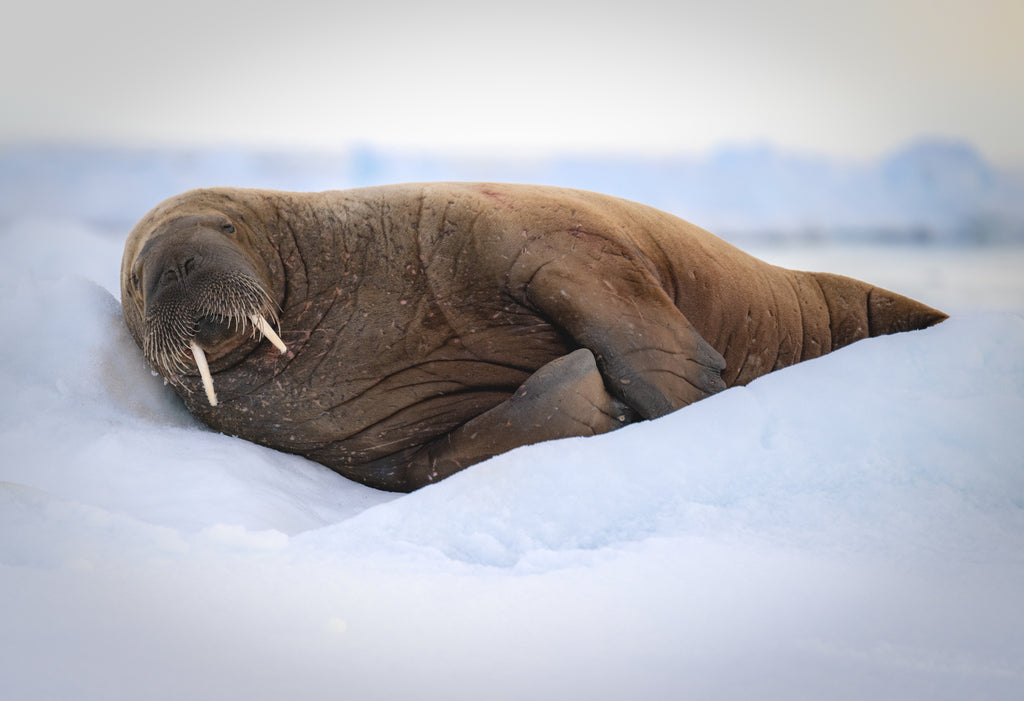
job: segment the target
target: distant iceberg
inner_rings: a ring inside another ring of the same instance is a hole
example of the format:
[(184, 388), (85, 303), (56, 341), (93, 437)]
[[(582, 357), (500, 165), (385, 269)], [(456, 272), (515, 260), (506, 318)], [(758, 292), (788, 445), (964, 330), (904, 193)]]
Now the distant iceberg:
[(640, 201), (673, 213), (740, 243), (815, 240), (958, 244), (1024, 243), (1024, 174), (998, 170), (986, 162), (972, 146), (960, 141), (931, 139), (914, 142), (876, 162), (856, 163), (787, 152), (765, 144), (724, 148), (699, 156), (646, 157), (572, 156), (543, 158), (451, 157), (435, 153), (394, 152), (365, 145), (338, 152), (284, 152), (235, 149), (177, 150), (141, 150), (79, 146), (10, 146), (0, 150), (0, 221), (39, 216), (68, 217), (123, 230), (165, 197), (195, 187), (226, 185), (296, 190), (325, 190), (407, 181), (466, 180), (532, 182), (599, 191)]

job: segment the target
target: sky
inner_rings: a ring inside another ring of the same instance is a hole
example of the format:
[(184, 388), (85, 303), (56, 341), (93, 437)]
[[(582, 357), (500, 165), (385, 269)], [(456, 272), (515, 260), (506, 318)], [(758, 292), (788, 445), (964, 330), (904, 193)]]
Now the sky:
[(1024, 168), (1024, 4), (1017, 0), (864, 0), (839, 2), (804, 0), (675, 0), (482, 3), (475, 0), (366, 0), (357, 3), (322, 0), (182, 0), (173, 3), (109, 0), (83, 2), (37, 0), (7, 8), (0, 32), (0, 145), (39, 142), (175, 146), (251, 145), (313, 149), (366, 145), (426, 151), (537, 155), (572, 152), (664, 155), (699, 152), (725, 145), (768, 143), (783, 149), (857, 160), (875, 158), (920, 136), (966, 139), (997, 165)]

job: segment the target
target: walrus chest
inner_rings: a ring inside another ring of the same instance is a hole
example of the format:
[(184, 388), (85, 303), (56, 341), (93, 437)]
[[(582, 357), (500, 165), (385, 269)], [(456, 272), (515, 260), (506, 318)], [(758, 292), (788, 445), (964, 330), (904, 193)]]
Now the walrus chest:
[(282, 336), (289, 348), (288, 356), (279, 356), (262, 346), (243, 361), (214, 375), (221, 401), (216, 408), (204, 403), (201, 390), (183, 395), (191, 410), (212, 428), (293, 453), (331, 452), (330, 461), (357, 463), (387, 455), (444, 434), (505, 400), (534, 370), (568, 351), (568, 342), (552, 325), (524, 311), (493, 313), (464, 318), (462, 328), (455, 330), (443, 307), (423, 300), (399, 298), (391, 304), (370, 305), (364, 309), (340, 306), (331, 313), (318, 315), (318, 323), (303, 328), (301, 314), (282, 319)]

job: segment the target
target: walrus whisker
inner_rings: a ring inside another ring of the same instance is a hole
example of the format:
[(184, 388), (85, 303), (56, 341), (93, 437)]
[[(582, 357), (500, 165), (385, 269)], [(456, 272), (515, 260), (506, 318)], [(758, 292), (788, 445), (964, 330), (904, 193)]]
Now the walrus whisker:
[(283, 354), (287, 352), (287, 347), (262, 314), (253, 314), (249, 317), (257, 330), (264, 336)]
[(191, 340), (190, 347), (198, 368), (208, 400), (211, 406), (217, 406), (218, 402), (214, 388), (212, 376), (207, 361), (205, 353), (200, 346)]

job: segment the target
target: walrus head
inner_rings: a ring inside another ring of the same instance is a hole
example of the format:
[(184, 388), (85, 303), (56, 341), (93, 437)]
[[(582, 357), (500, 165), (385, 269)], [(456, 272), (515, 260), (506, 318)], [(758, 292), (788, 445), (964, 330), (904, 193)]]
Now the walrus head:
[(176, 215), (148, 228), (145, 219), (133, 233), (122, 264), (122, 304), (129, 327), (150, 363), (169, 381), (174, 382), (194, 364), (200, 374), (210, 404), (216, 406), (217, 400), (207, 360), (221, 357), (254, 336), (266, 336), (283, 354), (287, 349), (273, 328), (277, 320), (276, 308), (258, 261), (239, 240), (235, 223), (222, 213)]

